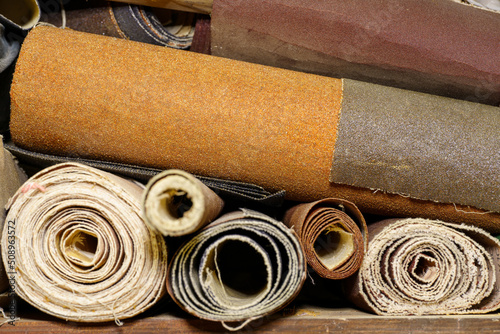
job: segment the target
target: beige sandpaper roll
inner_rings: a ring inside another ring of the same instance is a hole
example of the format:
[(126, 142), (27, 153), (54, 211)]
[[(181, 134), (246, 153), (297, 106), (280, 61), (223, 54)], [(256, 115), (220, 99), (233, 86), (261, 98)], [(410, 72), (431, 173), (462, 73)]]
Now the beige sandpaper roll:
[(116, 162), (165, 169), (177, 168), (193, 174), (256, 184), (272, 191), (286, 190), (288, 199), (305, 202), (334, 197), (352, 201), (362, 212), (401, 217), (416, 216), (478, 225), (500, 233), (500, 156), (500, 108), (344, 79), (329, 78), (195, 53), (49, 27), (37, 27), (25, 38), (17, 65), (11, 91), (11, 131), (13, 142), (18, 146), (35, 152)]
[(500, 264), (498, 260), (500, 253), (500, 242), (482, 229), (472, 226), (451, 224), (440, 221), (417, 218), (383, 220), (369, 225), (370, 240), (369, 247), (359, 272), (346, 286), (347, 296), (358, 306), (381, 315), (416, 315), (486, 313), (500, 309)]
[(295, 206), (288, 210), (283, 219), (285, 224), (293, 228), (301, 240), (308, 263), (320, 276), (331, 279), (342, 279), (350, 276), (356, 272), (361, 265), (368, 241), (368, 235), (366, 223), (362, 214), (354, 204), (340, 199), (329, 198), (311, 203), (306, 203)]
[(141, 186), (111, 174), (78, 163), (66, 163), (52, 166), (43, 170), (31, 177), (11, 199), (8, 204), (7, 221), (12, 222), (13, 230), (5, 225), (2, 240), (2, 260), (7, 270), (14, 278), (10, 281), (18, 296), (40, 310), (62, 319), (81, 322), (97, 322), (114, 321), (121, 325), (121, 320), (141, 313), (152, 306), (164, 295), (167, 266), (167, 250), (163, 237), (147, 227), (140, 215)]
[(191, 174), (181, 170), (166, 170), (152, 178), (147, 184), (142, 196), (142, 214), (147, 224), (153, 229), (161, 233), (165, 236), (178, 236), (192, 233), (208, 223), (218, 216), (224, 205), (223, 200), (214, 192)]

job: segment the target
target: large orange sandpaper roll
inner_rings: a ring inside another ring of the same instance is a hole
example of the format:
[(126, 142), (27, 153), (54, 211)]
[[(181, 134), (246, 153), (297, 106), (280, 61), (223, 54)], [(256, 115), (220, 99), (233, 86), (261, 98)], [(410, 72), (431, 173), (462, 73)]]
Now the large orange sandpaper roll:
[(39, 27), (31, 31), (22, 47), (12, 87), (11, 133), (15, 145), (37, 152), (118, 162), (166, 169), (177, 168), (196, 174), (255, 183), (272, 190), (285, 189), (290, 200), (311, 201), (333, 196), (354, 202), (363, 212), (397, 216), (414, 216), (474, 224), (500, 233), (500, 112), (499, 108), (349, 80), (330, 78), (100, 36), (48, 27)]

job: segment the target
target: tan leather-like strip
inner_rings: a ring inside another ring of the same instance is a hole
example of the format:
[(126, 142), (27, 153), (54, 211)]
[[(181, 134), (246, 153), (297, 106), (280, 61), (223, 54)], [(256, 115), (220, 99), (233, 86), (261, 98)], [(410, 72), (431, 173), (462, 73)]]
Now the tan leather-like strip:
[(300, 238), (308, 263), (317, 273), (323, 277), (331, 279), (342, 279), (348, 277), (358, 270), (362, 262), (364, 253), (367, 248), (368, 238), (367, 226), (361, 213), (353, 203), (339, 199), (330, 198), (319, 201), (297, 205), (287, 211), (284, 218), (284, 223), (293, 228)]
[(342, 109), (330, 181), (337, 183), (387, 192), (417, 199), (466, 205), (500, 213), (500, 130), (500, 108), (458, 100), (344, 79)]

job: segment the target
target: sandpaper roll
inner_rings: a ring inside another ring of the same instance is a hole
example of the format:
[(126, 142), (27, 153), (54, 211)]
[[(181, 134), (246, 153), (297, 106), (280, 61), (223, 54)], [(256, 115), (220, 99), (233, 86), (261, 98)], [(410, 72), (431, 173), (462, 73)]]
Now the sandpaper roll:
[(354, 204), (340, 199), (330, 198), (310, 203), (300, 204), (291, 208), (286, 212), (283, 220), (285, 224), (293, 228), (301, 241), (308, 263), (320, 276), (330, 279), (342, 279), (350, 276), (356, 272), (361, 265), (367, 246), (368, 239), (366, 222), (362, 214)]
[[(496, 0), (465, 0), (466, 2), (479, 7), (479, 8), (483, 8), (489, 10), (500, 12), (500, 1)], [(460, 0), (453, 0), (456, 1), (462, 1)]]
[(64, 9), (42, 14), (40, 21), (60, 27), (64, 27), (80, 31), (141, 42), (181, 49), (189, 48), (193, 39), (195, 29), (196, 15), (192, 13), (179, 12), (170, 10), (160, 10), (147, 7), (117, 3), (104, 0), (94, 0), (82, 2), (74, 2), (64, 6)]
[(37, 0), (18, 0), (16, 1), (2, 1), (0, 4), (0, 23), (4, 24), (9, 31), (8, 38), (20, 41), (27, 31), (33, 28), (39, 21), (41, 13), (39, 4)]
[(160, 8), (165, 8), (183, 11), (199, 13), (207, 14), (211, 13), (212, 8), (213, 0), (155, 0), (112, 0), (112, 1), (142, 5), (155, 7)]
[(99, 160), (164, 169), (181, 169), (193, 174), (256, 184), (271, 191), (286, 190), (287, 199), (308, 202), (333, 197), (351, 201), (363, 212), (398, 217), (420, 217), (479, 225), (493, 232), (500, 229), (500, 108), (346, 79), (339, 79), (297, 72), (179, 50), (50, 27), (38, 27), (30, 32), (22, 46), (11, 90), (12, 107), (10, 128), (13, 143), (21, 148), (40, 153)]
[(108, 173), (78, 163), (66, 163), (47, 168), (32, 176), (16, 193), (9, 202), (7, 216), (1, 243), (3, 264), (11, 277), (10, 282), (17, 295), (41, 311), (66, 320), (82, 322), (97, 322), (114, 321), (121, 325), (121, 320), (141, 313), (150, 307), (164, 295), (167, 266), (167, 251), (163, 237), (147, 227), (140, 215), (140, 199), (143, 188), (137, 184)]
[(487, 313), (500, 309), (500, 264), (498, 260), (500, 253), (500, 242), (482, 229), (472, 226), (445, 223), (441, 221), (415, 218), (385, 220), (369, 225), (370, 240), (369, 247), (359, 272), (346, 286), (347, 296), (358, 306), (381, 315), (413, 315), (446, 314)]
[(166, 170), (152, 178), (147, 184), (142, 197), (142, 214), (146, 222), (152, 229), (157, 231), (166, 236), (178, 236), (192, 233), (213, 220), (218, 216), (224, 205), (223, 200), (213, 191), (194, 176), (184, 171), (178, 170)]
[(293, 0), (258, 0), (252, 1), (214, 0), (212, 14), (212, 51), (213, 55), (335, 77), (347, 78), (500, 106), (500, 13), (482, 9), (464, 2), (449, 0), (395, 0), (379, 1), (337, 0), (315, 1)]
[[(16, 160), (9, 151), (5, 150), (3, 144), (1, 135), (0, 137), (0, 231), (2, 231), (5, 224), (5, 207), (10, 197), (14, 195), (15, 193), (26, 180), (27, 176), (19, 166)], [(0, 265), (0, 293), (5, 291), (9, 286), (8, 280), (2, 263)], [(10, 230), (16, 227), (10, 224)], [(8, 221), (6, 225), (9, 225)], [(0, 305), (2, 305), (1, 301)]]
[(170, 263), (167, 284), (169, 293), (176, 303), (186, 311), (200, 318), (224, 323), (233, 322), (243, 322), (242, 326), (253, 320), (275, 312), (290, 303), (301, 290), (306, 277), (306, 261), (299, 241), (295, 233), (283, 224), (263, 214), (251, 210), (244, 209), (223, 215), (200, 231), (178, 249)]

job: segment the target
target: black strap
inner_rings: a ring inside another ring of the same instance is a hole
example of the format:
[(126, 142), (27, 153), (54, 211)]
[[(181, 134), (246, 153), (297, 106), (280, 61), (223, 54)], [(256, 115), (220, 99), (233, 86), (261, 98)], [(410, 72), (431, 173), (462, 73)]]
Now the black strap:
[[(3, 145), (9, 151), (18, 159), (21, 164), (26, 164), (41, 169), (60, 163), (67, 162), (76, 162), (84, 164), (125, 177), (131, 178), (145, 183), (151, 178), (162, 171), (162, 169), (151, 168), (147, 167), (118, 163), (74, 157), (58, 156), (34, 152), (20, 148), (10, 141)], [(236, 181), (200, 176), (194, 175), (201, 181), (215, 192), (226, 201), (230, 201), (237, 205), (243, 205), (247, 207), (257, 206), (280, 207), (283, 205), (285, 198), (285, 189), (272, 193), (257, 185)]]

